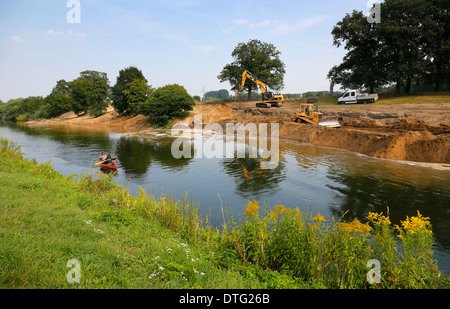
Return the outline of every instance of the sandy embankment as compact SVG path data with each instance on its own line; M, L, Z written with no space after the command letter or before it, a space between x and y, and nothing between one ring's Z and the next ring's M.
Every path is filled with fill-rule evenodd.
M275 122L279 123L279 134L280 138L317 145L344 149L375 157L397 160L432 163L437 163L440 167L449 168L450 160L450 103L399 104L393 105L369 105L327 106L321 107L321 111L328 117L342 117L344 121L344 126L337 128L328 128L315 125L295 123L290 120L291 114L297 110L297 104L286 104L282 107L266 109L256 108L254 102L222 104L197 104L190 116L180 122L193 125L193 115L202 115L203 124L215 122L220 124L225 129L225 123L266 123ZM87 116L78 117L72 113L67 113L58 118L35 122L29 122L28 125L69 125L114 128L142 135L150 131L148 118L141 115L134 117L119 116L113 109L109 107L107 114L96 118Z

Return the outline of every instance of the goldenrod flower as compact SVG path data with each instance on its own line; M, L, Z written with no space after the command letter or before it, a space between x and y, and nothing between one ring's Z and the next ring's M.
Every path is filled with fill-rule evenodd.
M432 234L430 219L429 217L424 217L419 213L421 212L417 211L417 216L415 217L407 217L405 221L401 221L401 223L402 227L406 234L416 234L420 233L431 236ZM400 232L401 231L400 227L396 226L396 230L397 228ZM398 236L403 239L403 235Z
M384 225L382 224L390 225L391 223L388 217L383 216L382 213L378 214L379 213L374 213L370 212L367 218L374 224L377 225Z
M284 214L289 214L291 213L291 209L289 208L287 208L282 205L276 205L273 210L270 211L270 217L274 219L276 219L280 217Z
M249 202L246 208L245 207L246 212L242 213L246 215L246 219L247 218L254 216L255 214L258 215L259 205L257 201L256 200L253 202L249 201Z
M348 232L354 232L369 233L372 229L368 224L364 224L359 221L359 220L355 218L352 222L348 223L340 223L339 226L341 230Z
M328 221L324 219L326 218L320 214L320 211L313 219L313 221L317 221L319 222L324 221Z

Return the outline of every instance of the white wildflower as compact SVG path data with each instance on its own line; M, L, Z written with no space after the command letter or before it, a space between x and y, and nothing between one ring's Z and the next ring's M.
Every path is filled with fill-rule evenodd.
M159 275L159 271L158 273L153 273L149 275L148 279L152 279L154 277Z

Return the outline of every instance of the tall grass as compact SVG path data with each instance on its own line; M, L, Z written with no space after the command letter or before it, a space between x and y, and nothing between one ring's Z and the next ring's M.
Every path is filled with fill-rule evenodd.
M304 213L278 204L270 210L267 204L263 210L256 201L248 203L245 213L237 221L231 217L220 227L210 226L208 219L201 218L194 200L185 197L179 202L169 195L153 196L140 187L137 196L130 196L126 183L121 187L109 177L93 178L90 173L73 180L54 171L49 163L41 164L23 158L17 144L1 137L0 193L2 198L0 217L0 287L73 287L65 281L66 262L74 257L82 259L83 273L82 287L215 288L450 288L448 276L442 275L436 265L432 249L433 237L430 220L419 213L393 226L388 216L370 212L364 223L357 220L346 222L326 218L320 214ZM372 269L367 264L371 259L380 263L380 282L371 284L366 277Z
M278 205L261 217L258 202L249 202L246 208L246 221L230 229L226 228L221 238L222 250L226 256L230 251L244 263L254 263L265 269L276 270L308 282L319 282L327 288L436 288L449 283L441 280L442 275L439 271L433 258L432 247L433 241L430 220L424 217L418 212L417 216L408 218L399 226L392 226L389 218L377 213L370 213L367 218L368 223L362 223L356 219L350 222L343 222L325 219L320 213L313 217L308 213L302 213L298 208L292 209ZM373 285L366 279L369 272L368 260L379 260L381 281Z

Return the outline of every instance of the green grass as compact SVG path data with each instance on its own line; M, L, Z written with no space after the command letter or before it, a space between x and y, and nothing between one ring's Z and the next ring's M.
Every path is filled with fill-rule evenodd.
M0 174L0 288L150 288L154 289L169 288L181 289L188 288L235 288L242 289L280 286L286 281L293 287L301 287L288 277L274 272L265 272L262 276L260 268L250 265L235 264L224 268L216 266L214 253L199 243L189 242L180 236L181 231L176 232L162 225L159 220L140 207L139 203L155 203L154 208L163 205L156 198L150 201L144 195L134 198L108 179L93 180L89 175L79 176L77 181L69 180L76 177L65 177L53 170L49 164L37 164L22 157L17 146L2 138ZM67 274L74 266L67 267L68 261L74 259L80 262L81 283L68 283ZM166 224L173 227L176 222L168 218L168 214L160 213L166 216Z
M220 229L212 227L200 217L193 201L176 201L169 196L156 197L141 189L135 197L129 195L126 184L121 187L108 177L93 179L92 174L64 176L53 170L49 163L41 164L22 158L19 146L1 137L0 153L0 288L124 288L179 289L202 288L225 289L305 288L450 288L450 280L438 270L431 250L433 241L430 222L420 216L405 219L401 227L391 227L389 219L377 214L371 214L367 224L354 221L349 223L327 220L319 214L315 217L278 205L261 214L258 203L250 201L246 209L246 218L237 222L231 217ZM381 283L372 286L366 282L367 260L376 258L381 262ZM80 283L69 283L74 266L68 262L74 259L80 262ZM397 244L401 244L404 250L400 250Z
M380 94L378 99L375 103L371 103L371 105L386 104L393 104L416 103L450 103L450 92L442 92L434 93L430 93L418 93L397 95L393 94ZM315 104L318 105L338 105L337 103L338 97L320 96ZM286 101L291 104L295 104L304 103L306 100L306 98L300 98L296 99L290 99Z

